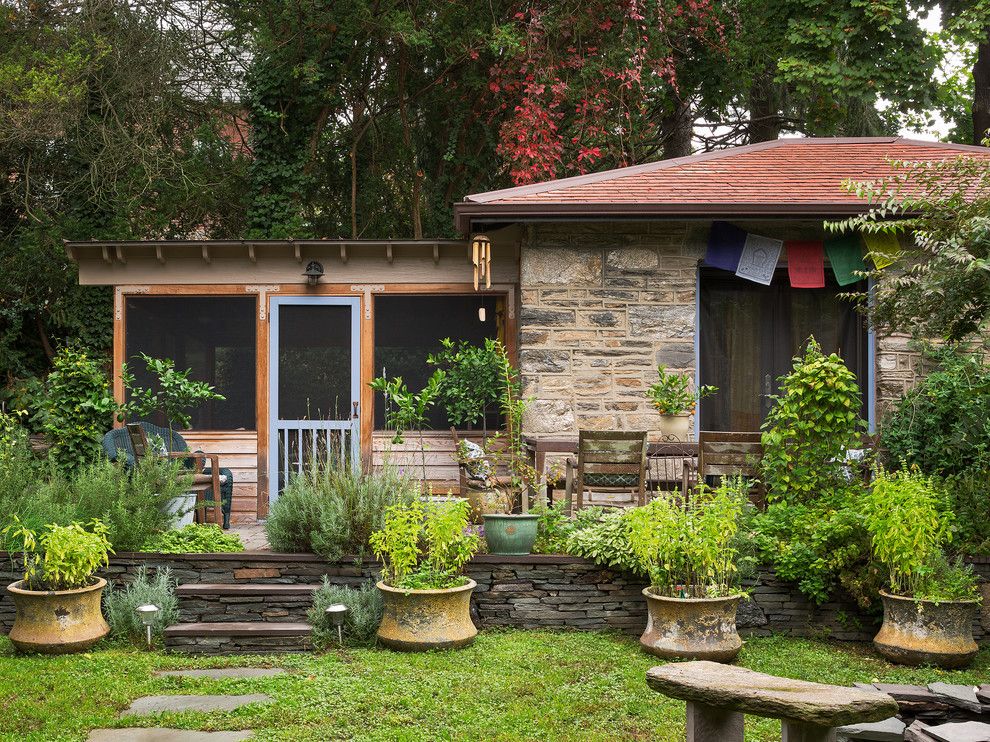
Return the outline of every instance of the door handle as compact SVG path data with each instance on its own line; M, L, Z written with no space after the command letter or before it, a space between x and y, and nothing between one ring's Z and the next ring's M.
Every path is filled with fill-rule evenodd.
M358 407L359 403L355 401L355 402L352 403L353 409L352 419L358 419L359 415L358 414Z

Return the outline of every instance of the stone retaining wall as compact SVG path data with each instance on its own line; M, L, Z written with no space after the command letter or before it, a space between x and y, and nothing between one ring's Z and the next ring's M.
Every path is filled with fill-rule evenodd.
M644 584L634 577L598 566L581 558L552 555L513 557L479 555L469 565L468 574L479 583L473 601L481 627L501 626L521 628L570 628L584 630L619 630L638 635L645 625L645 602L641 594ZM169 567L176 580L181 583L270 584L317 584L326 576L332 583L355 586L376 579L377 565L372 562L329 563L314 555L247 552L236 554L190 555L121 554L114 557L104 576L118 583L130 581L143 563L152 568ZM749 587L753 600L740 604L739 623L741 633L749 635L783 634L868 642L876 631L877 619L858 610L850 600L837 600L818 607L806 600L792 584L778 579L771 571L765 571ZM227 610L219 597L212 599L183 597L184 621L234 620L210 617ZM252 616L287 610L282 597L274 596L271 601L231 602L235 610L242 608ZM12 623L15 609L6 594L0 600L0 626L6 634ZM7 584L19 577L9 558L0 565L0 583ZM990 578L990 558L973 560L984 579ZM978 620L974 627L977 639L987 638L987 632ZM294 605L291 613L296 621L303 614L300 606Z

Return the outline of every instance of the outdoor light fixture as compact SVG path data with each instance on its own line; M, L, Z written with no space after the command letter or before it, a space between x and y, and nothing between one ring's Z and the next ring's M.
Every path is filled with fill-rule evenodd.
M324 274L324 267L320 262L313 260L308 263L304 272L302 275L306 277L309 286L316 286L320 278L322 278Z
M491 288L491 240L485 234L476 234L472 240L472 261L474 268L474 286L475 290L479 289L480 280L483 278L485 283L485 288Z
M148 649L152 649L152 628L160 611L158 606L151 604L144 604L135 608L135 611L146 628L146 638Z
M324 609L328 620L337 628L338 638L338 642L342 647L342 628L349 609L345 604L333 604Z
M480 322L486 322L486 309L483 304L478 311L478 317Z

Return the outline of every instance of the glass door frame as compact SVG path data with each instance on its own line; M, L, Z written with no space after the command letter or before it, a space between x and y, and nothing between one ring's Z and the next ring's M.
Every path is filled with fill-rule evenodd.
M329 296L271 296L269 308L268 439L268 474L269 508L273 505L279 494L279 422L297 422L296 428L339 430L350 431L350 453L352 465L359 467L361 446L360 434L361 366L361 299L357 297ZM350 368L351 415L348 420L313 421L306 425L299 425L302 421L281 421L279 415L279 307L288 305L331 306L342 306L350 308L351 353Z

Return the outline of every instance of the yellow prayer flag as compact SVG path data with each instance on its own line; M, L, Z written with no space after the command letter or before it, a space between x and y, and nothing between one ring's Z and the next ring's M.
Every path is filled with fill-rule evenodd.
M869 254L878 270L893 264L900 256L901 250L897 235L889 233L864 233L862 236Z

